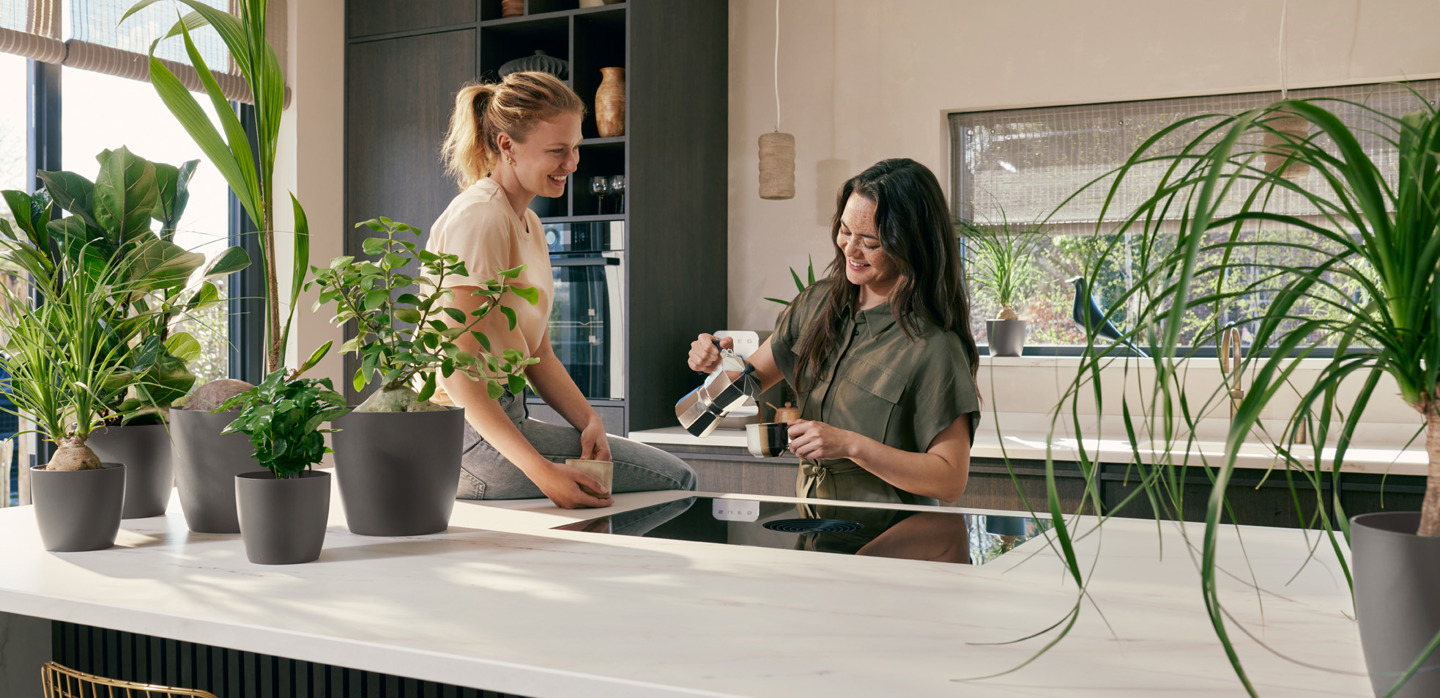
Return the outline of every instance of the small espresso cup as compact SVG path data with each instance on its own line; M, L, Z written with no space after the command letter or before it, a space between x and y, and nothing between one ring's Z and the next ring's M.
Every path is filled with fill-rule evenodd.
M566 464L579 470L599 481L604 489L604 494L610 494L613 489L613 461L581 459L567 459Z
M774 457L784 452L789 442L787 422L772 422L770 423L754 423L746 425L747 441L747 448L751 454L760 457Z

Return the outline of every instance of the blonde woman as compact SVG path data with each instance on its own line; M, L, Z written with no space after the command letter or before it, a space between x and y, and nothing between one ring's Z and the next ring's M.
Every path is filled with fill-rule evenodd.
M539 302L533 306L512 297L505 303L515 311L517 323L512 331L501 313L489 314L479 329L489 338L492 354L513 348L540 360L525 371L537 394L574 427L550 425L527 417L523 396L507 393L498 399L489 398L484 382L472 382L458 374L440 381L439 398L465 408L466 439L457 498L502 499L546 497L562 508L603 507L614 502L598 481L563 462L570 457L614 461L614 492L695 488L695 474L685 462L658 449L606 434L600 419L553 352L548 331L554 288L547 246L538 216L527 208L534 197L561 197L578 164L584 104L561 80L542 72L517 72L497 83L468 85L459 91L443 151L448 169L463 189L432 226L427 250L457 254L466 265L469 276L444 281L456 290L450 306L468 314L478 302L470 293L498 270L527 266L514 284L539 290ZM479 349L468 335L458 340L463 348L473 352Z

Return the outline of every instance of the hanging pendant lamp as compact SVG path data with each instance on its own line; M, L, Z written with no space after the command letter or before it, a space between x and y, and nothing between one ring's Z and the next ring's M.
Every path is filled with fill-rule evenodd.
M776 107L776 122L775 131L761 135L759 139L759 193L761 198L767 200L783 200L795 198L795 140L793 134L779 132L780 114L780 105L778 81L779 25L779 0L776 0L776 18L774 72Z
M1309 173L1311 166L1300 159L1290 160L1297 146L1309 138L1310 123L1304 117L1286 110L1272 112L1265 124L1270 128L1263 135L1263 167L1266 172L1274 173L1284 167L1279 176L1291 180L1298 179ZM1288 0L1282 3L1281 28L1279 42L1279 64L1281 80L1281 98L1286 100L1288 92L1287 58L1286 51Z

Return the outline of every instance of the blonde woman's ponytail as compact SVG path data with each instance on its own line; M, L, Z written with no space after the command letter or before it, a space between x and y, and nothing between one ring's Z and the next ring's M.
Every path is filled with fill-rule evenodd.
M497 88L495 84L467 84L458 92L448 131L442 149L447 174L456 177L463 189L489 174L492 170L498 155L494 150L494 145L486 142L483 136L483 120Z
M517 142L522 142L537 122L568 112L584 114L584 102L563 82L549 74L537 72L517 72L506 76L500 83L468 84L457 93L455 106L442 150L447 173L455 177L463 190L493 172L500 155L496 144L499 133L506 133Z

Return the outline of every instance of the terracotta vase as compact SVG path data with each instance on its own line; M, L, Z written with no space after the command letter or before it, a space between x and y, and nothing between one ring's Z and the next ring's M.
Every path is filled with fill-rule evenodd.
M616 67L601 68L603 78L595 98L595 109L598 133L602 137L621 136L625 134L625 95L624 68Z
M524 5L525 0L502 0L501 5L501 17L511 17L522 16L525 14Z

